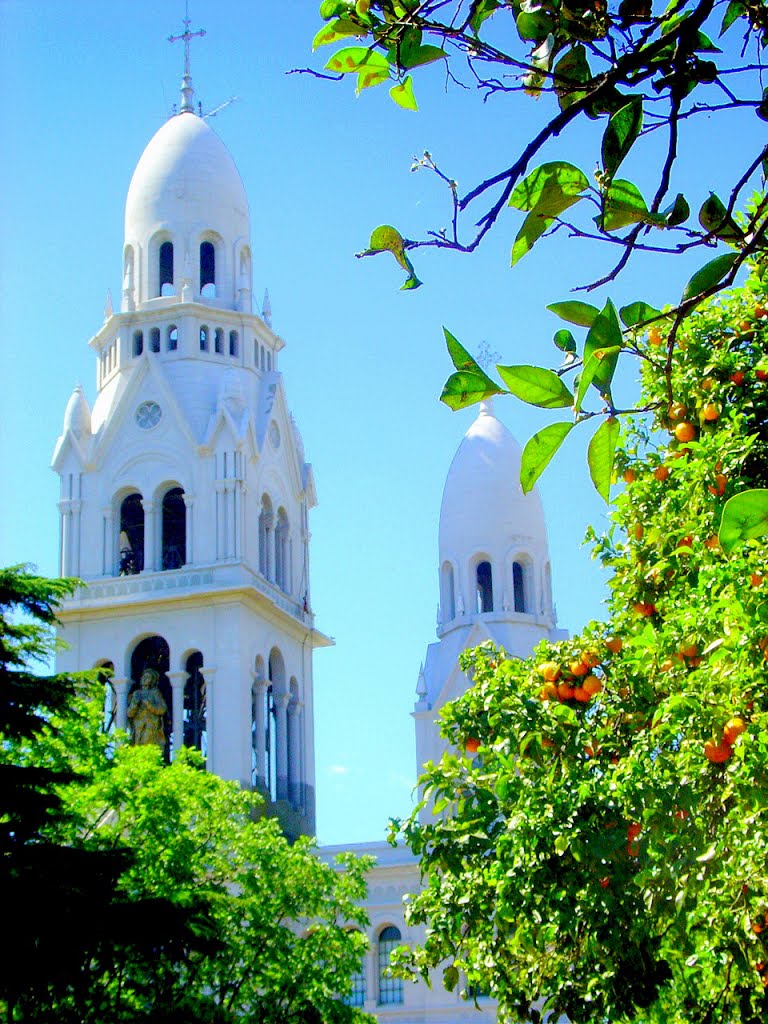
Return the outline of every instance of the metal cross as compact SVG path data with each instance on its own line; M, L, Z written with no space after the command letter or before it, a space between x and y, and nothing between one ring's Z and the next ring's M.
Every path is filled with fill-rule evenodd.
M491 366L496 364L501 357L500 353L493 351L487 341L483 341L478 348L477 362L486 372Z
M177 35L172 35L168 37L168 41L172 43L179 40L184 40L184 77L190 77L190 42L192 38L205 36L206 30L201 30L194 32L190 31L191 22L188 12L188 0L185 4L184 33Z

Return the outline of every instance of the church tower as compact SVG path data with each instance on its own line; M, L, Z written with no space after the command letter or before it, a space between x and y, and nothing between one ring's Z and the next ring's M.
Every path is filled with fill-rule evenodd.
M253 313L249 206L233 157L203 117L195 113L189 63L189 21L184 22L185 69L180 109L153 136L138 162L127 194L122 262L123 284L120 312L107 309L105 321L89 343L96 358L97 395L92 410L79 386L68 402L52 465L60 477L60 572L86 581L61 610L62 636L69 646L58 658L63 671L105 666L112 670L110 711L117 727L136 730L139 681L159 691L154 702L160 719L154 739L171 759L183 744L199 747L210 771L263 791L289 836L315 832L312 651L331 642L315 630L309 592L309 509L316 505L315 487L299 433L287 406L278 357L285 343L272 331L268 316Z
M450 467L443 492L439 528L439 577L438 642L430 645L418 679L415 712L417 771L429 760L438 761L445 747L434 721L442 705L460 696L470 683L457 663L461 651L489 642L514 657L526 658L541 639L565 639L566 633L556 628L547 535L542 504L537 490L524 495L520 483L521 447L495 415L491 401L481 403L479 414L463 438Z

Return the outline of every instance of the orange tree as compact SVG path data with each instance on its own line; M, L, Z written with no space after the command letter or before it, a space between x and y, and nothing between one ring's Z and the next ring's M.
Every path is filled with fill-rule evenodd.
M764 537L768 472L768 323L765 287L755 279L699 307L679 333L671 361L644 331L633 339L642 357L642 401L656 412L631 422L616 451L616 463L627 484L615 501L609 532L592 536L597 554L612 571L609 619L560 644L542 644L527 662L484 648L463 656L474 685L443 712L442 729L456 751L424 769L423 793L439 813L425 825L415 816L399 828L420 859L428 883L410 906L410 920L430 925L424 948L402 952L401 965L417 972L442 963L449 988L462 978L497 997L505 1014L536 1018L541 1004L576 1021L763 1022L768 1012L768 563Z

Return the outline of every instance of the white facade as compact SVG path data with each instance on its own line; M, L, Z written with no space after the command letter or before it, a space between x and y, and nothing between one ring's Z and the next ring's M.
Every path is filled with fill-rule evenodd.
M171 759L183 743L200 747L210 771L262 791L289 836L315 833L312 651L331 642L315 629L310 599L308 510L316 504L314 482L297 428L288 410L277 358L284 343L252 309L250 228L247 196L233 160L205 120L194 114L190 79L185 75L181 110L157 131L138 162L126 201L122 302L89 342L96 358L97 396L92 410L79 386L68 402L52 465L60 477L60 573L86 581L61 610L62 636L69 646L59 656L59 671L111 667L110 710L117 728L127 728L130 696L146 666L157 669L165 704L166 755ZM469 682L457 666L461 650L489 640L522 658L542 637L559 638L552 601L547 540L540 498L519 490L520 446L484 404L460 446L447 477L440 516L438 641L430 645L418 681L415 712L417 769L445 749L434 721L442 705L464 692ZM370 949L355 985L355 1002L385 1021L420 1024L495 1020L494 1004L444 991L437 971L432 988L395 981L383 973L390 947L424 938L403 922L403 898L419 886L418 862L407 852L378 842L354 848L377 858L366 906L370 917Z
M184 105L155 134L138 162L126 201L122 311L110 314L89 343L97 359L97 396L92 411L79 387L68 402L52 465L61 477L60 512L61 574L81 577L88 585L65 603L61 616L63 638L70 646L58 658L62 671L112 665L115 725L126 728L129 696L145 666L159 669L165 702L168 757L186 741L202 748L211 771L265 791L289 835L315 832L312 649L331 642L315 630L310 601L308 512L316 503L314 483L299 434L287 406L277 357L284 343L252 309L249 212L245 191L231 156L206 121L193 112L188 78Z

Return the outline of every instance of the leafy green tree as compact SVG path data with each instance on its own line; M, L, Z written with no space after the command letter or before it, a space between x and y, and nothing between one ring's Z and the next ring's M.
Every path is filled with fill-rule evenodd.
M341 873L318 859L308 839L289 845L274 820L260 817L259 798L208 773L191 751L165 767L159 751L119 743L101 730L104 680L89 672L71 676L34 674L34 662L48 662L52 652L56 604L75 587L75 581L43 579L18 568L0 571L0 887L9 937L0 966L0 1004L8 1021L115 1022L230 1022L242 1020L343 1024L370 1019L341 1000L359 963L365 937L349 927L365 921L356 903L364 897L366 860L346 859Z
M401 954L403 967L422 972L443 962L449 988L462 976L499 998L503 1019L537 1018L541 1004L578 1022L761 1022L768 1013L768 668L768 557L765 546L768 523L768 300L764 284L755 276L745 285L699 307L680 332L671 364L647 336L638 342L643 358L641 401L655 413L631 422L616 453L627 486L615 501L610 529L593 537L596 554L611 571L610 618L559 644L541 644L532 659L520 662L483 647L464 658L474 685L443 713L443 731L454 747L439 764L427 764L421 785L438 814L423 826L416 815L401 827L408 844L419 854L428 883L412 904L410 920L430 925L424 948Z

